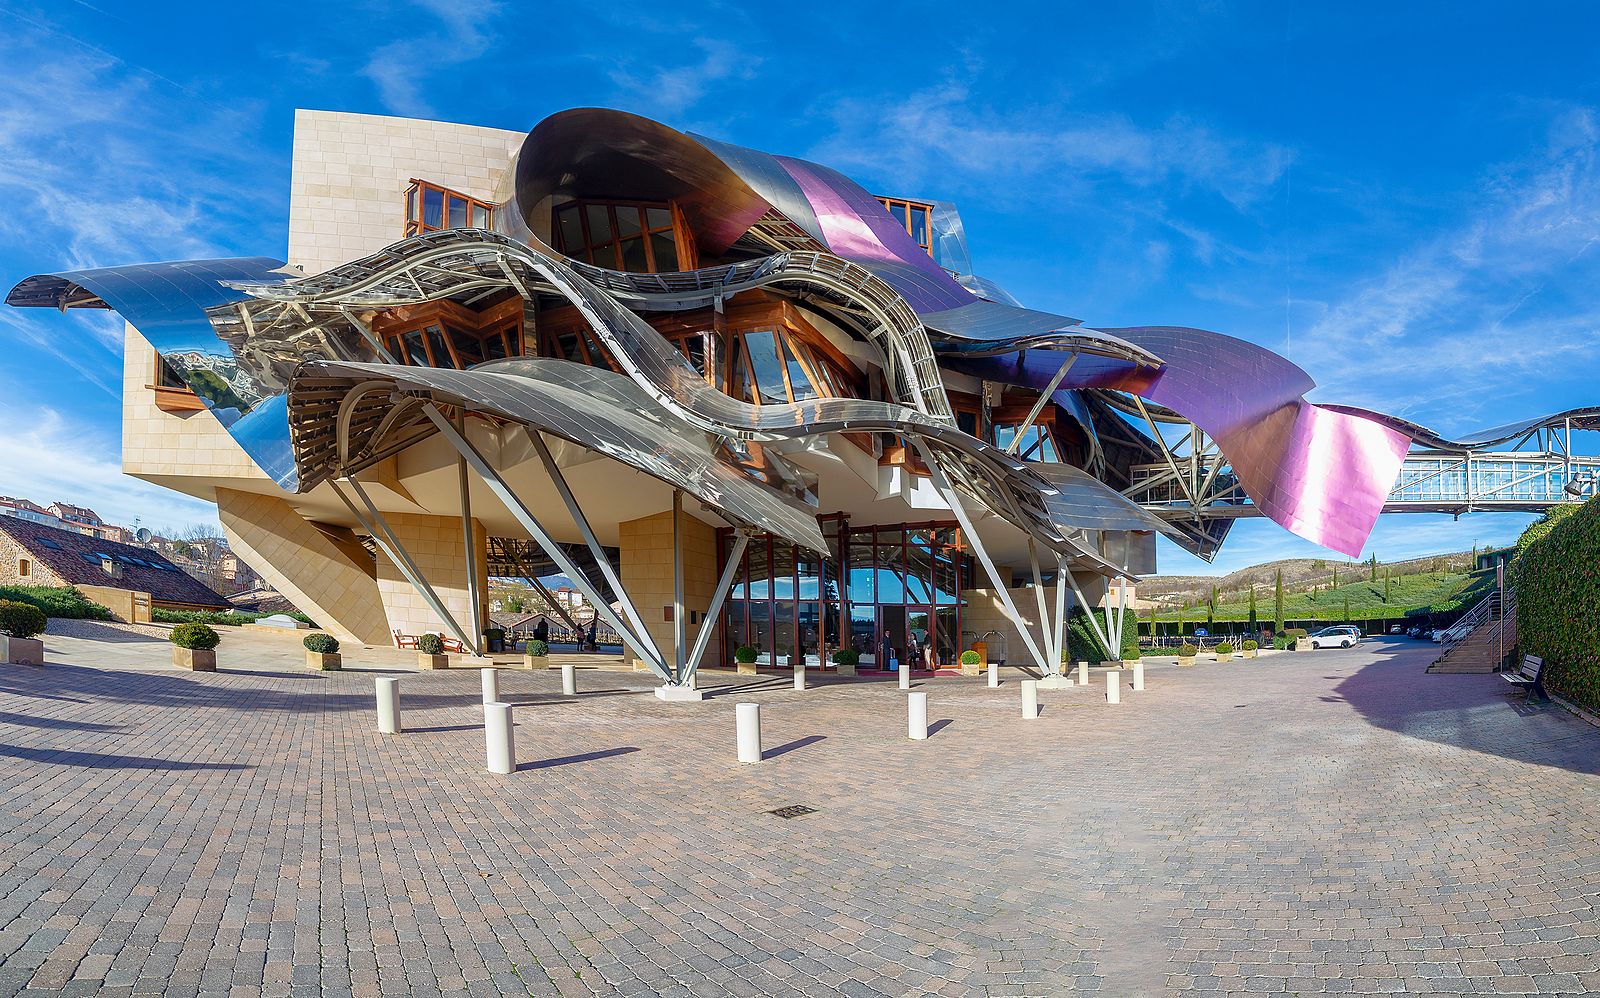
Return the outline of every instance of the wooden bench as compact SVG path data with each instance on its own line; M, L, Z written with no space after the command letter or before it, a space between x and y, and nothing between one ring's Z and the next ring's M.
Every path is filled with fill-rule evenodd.
M395 629L392 633L397 648L415 650L418 646L419 635L404 634ZM464 653L464 647L457 638L439 635L441 639L444 651L450 653Z
M1543 665L1543 661L1541 657L1526 654L1518 671L1502 673L1503 678L1510 683L1528 688L1526 696L1531 697L1536 694L1543 698L1543 691L1540 685L1540 677Z

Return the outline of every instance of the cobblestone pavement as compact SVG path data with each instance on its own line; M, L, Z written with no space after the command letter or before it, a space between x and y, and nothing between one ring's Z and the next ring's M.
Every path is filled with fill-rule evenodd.
M990 995L1222 993L1577 993L1600 988L1600 730L1556 707L1525 710L1497 676L1425 676L1433 647L1402 639L1246 662L1149 669L1149 689L1107 706L1099 676L1087 689L1042 693L1043 717L1022 721L1015 678L996 691L971 678L922 681L936 731L926 743L906 740L903 694L879 681L786 690L787 680L708 678L717 696L699 705L658 702L645 677L614 670L582 672L583 697L560 698L558 674L501 671L502 696L517 704L519 772L507 778L484 773L478 674L456 671L403 677L404 736L375 734L371 673L305 673L268 654L254 670L191 675L165 666L167 646L128 635L114 647L58 636L44 668L0 666L0 994L355 995ZM734 762L733 703L761 701L767 759L755 767ZM224 670L251 656L243 637L222 645ZM788 821L766 812L792 803L817 811Z

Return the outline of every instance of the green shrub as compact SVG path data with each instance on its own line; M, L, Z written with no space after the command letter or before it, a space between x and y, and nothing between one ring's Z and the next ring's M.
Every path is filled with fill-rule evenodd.
M1295 627L1285 629L1285 635L1295 639L1307 637L1308 633L1307 629Z
M980 664L981 659L977 652L973 650L966 650L961 653L959 661L961 665L972 666Z
M1253 651L1257 650L1259 646L1257 641L1253 640L1245 640L1241 646L1244 651Z
M1177 654L1181 658L1192 658L1197 655L1198 649L1192 644L1185 643L1179 647Z
M859 664L860 655L859 652L852 648L840 648L833 654L832 659L835 665L845 665L854 666Z
M1130 646L1125 643L1122 653L1124 661L1135 661L1142 658L1142 651L1136 642Z
M47 625L47 615L39 608L29 603L10 600L0 600L0 631L12 637L23 639L31 638L44 631Z
M532 639L527 642L526 647L527 654L533 657L544 657L548 655L549 649L547 642L536 639Z
M307 636L303 639L303 645L309 651L321 654L335 654L339 652L340 645L337 639L330 635L323 633L315 633Z
M421 654L434 655L444 654L443 640L438 634L425 633L418 638L417 649Z
M1286 650L1290 647L1291 641L1287 635L1280 635L1273 637L1273 648L1277 650Z
M110 620L116 619L109 609L88 599L76 587L0 586L0 599L28 604L42 611L47 618L72 619Z
M264 617L275 615L264 613L248 613L237 611L201 611L177 610L157 607L152 609L151 616L153 622L178 624L185 623L198 623L216 626L239 626L257 621ZM297 611L284 614L294 619L316 626L314 622L306 615Z
M217 632L207 625L199 623L183 623L174 627L170 636L171 642L179 647L196 650L205 650L214 649L221 642Z
M758 650L749 644L736 647L734 654L735 659L738 663L745 664L751 664L755 662L758 656Z
M1110 659L1091 625L1088 614L1080 607L1074 607L1067 618L1067 643L1062 652L1062 662L1087 661L1094 665ZM1129 651L1138 647L1137 627L1126 627L1121 647L1116 658L1130 659ZM1103 633L1109 634L1111 630L1107 626L1107 611L1098 609L1095 613L1097 624Z
M1600 615L1594 611L1600 604L1600 504L1593 499L1577 506L1558 506L1526 529L1519 541L1508 572L1509 585L1515 590L1520 651L1544 658L1541 682L1546 688L1564 695L1591 709L1600 709Z
M1215 647L1216 654L1221 655L1231 655L1233 651L1233 647L1231 643L1227 642L1219 642Z

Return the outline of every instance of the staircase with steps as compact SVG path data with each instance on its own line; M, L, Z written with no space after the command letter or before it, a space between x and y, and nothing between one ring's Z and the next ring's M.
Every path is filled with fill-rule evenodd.
M1515 597L1513 593L1496 590L1490 593L1448 630L1439 658L1427 669L1431 673L1493 673L1502 666L1506 656L1513 654L1517 642Z

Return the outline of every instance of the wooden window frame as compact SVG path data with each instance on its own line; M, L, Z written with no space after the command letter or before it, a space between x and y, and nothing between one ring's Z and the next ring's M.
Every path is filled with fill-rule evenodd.
M927 243L917 242L919 246L932 257L933 226L932 222L933 204L912 199L882 196L874 196L893 217L895 207L905 208L906 215L904 227L908 235L915 241L915 237L911 220L911 211L919 209L926 213Z
M578 198L551 207L551 246L568 257L608 269L624 271L622 252L623 237L617 224L617 209L635 209L638 214L639 229L636 237L641 239L648 269L645 273L675 273L698 269L698 258L682 211L676 201L660 202L622 199ZM663 271L657 266L651 235L672 232L678 266L675 270ZM590 231L587 209L591 206L606 208L612 236L608 242L597 246ZM567 247L561 234L560 215L568 211L575 212L584 240L583 247ZM668 226L649 227L647 220L646 209L666 210L669 214ZM596 260L596 251L611 246L611 260Z
M454 227L449 224L450 199L454 198L467 203L468 228L492 228L496 206L491 203L437 183L411 178L405 192L403 207L404 218L403 233L408 237L426 232L439 231ZM425 190L433 190L441 193L441 226L432 226L425 223ZM472 223L478 209L483 209L487 213L486 226L477 226Z
M440 300L388 309L374 317L371 322L373 334L399 363L411 366L427 366L465 370L467 365L455 340L458 334L478 340L481 359L471 359L472 365L502 358L490 358L485 343L496 338L504 349L506 358L523 356L526 348L523 327L524 301L514 296L478 313L450 300ZM438 338L448 356L448 364L441 364L428 329L438 327ZM419 363L406 339L414 335L419 340L425 363ZM508 331L515 329L518 349L513 350Z
M163 383L163 373L164 361L157 351L153 356L149 383L145 386L153 392L156 408L172 414L182 414L199 411L206 409L205 402L191 389L186 386L176 386Z

